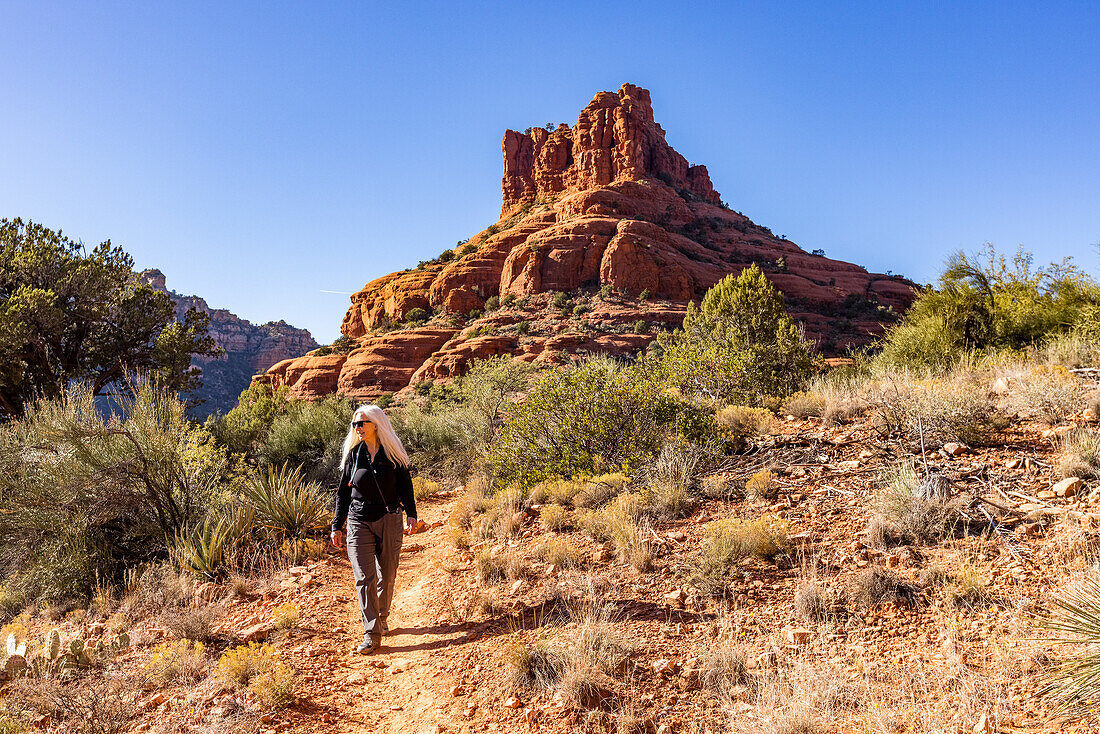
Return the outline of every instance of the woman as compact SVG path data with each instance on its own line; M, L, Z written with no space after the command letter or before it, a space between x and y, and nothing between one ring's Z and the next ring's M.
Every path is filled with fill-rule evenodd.
M331 531L331 541L338 549L345 544L344 524L347 519L348 530L346 536L347 552L353 568L364 628L364 639L357 649L359 654L368 654L377 650L387 629L387 620L402 543L402 507L407 515L407 531L415 529L417 519L408 456L383 410L373 405L363 405L356 409L343 448L343 469Z

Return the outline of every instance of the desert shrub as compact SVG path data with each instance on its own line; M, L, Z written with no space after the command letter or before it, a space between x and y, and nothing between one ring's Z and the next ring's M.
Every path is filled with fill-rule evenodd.
M164 685L195 681L204 676L207 664L204 644L185 639L181 639L173 642L160 643L154 649L152 656L143 667L144 674Z
M213 633L215 617L214 609L207 607L189 607L179 609L169 610L162 616L165 626L177 639L194 641L201 643L210 643L214 637Z
M488 457L498 477L505 482L518 482L525 486L532 486L545 479L599 473L603 467L635 464L655 449L660 438L662 426L668 424L675 415L674 404L632 368L623 367L608 359L590 359L575 367L545 372L538 377L525 401L515 406L490 447Z
M560 568L573 568L579 564L581 557L580 552L568 541L562 538L552 537L540 542L534 549L535 555L543 561L554 565Z
M741 559L750 556L763 559L771 559L787 551L788 545L788 526L785 521L769 517L761 517L750 519L728 518L708 523L700 553L694 560L694 577L696 585L703 593L713 596L721 596L728 592L732 572Z
M914 589L900 580L894 573L882 567L875 566L864 570L858 574L851 584L850 591L853 602L858 606L869 607L884 603L912 599L914 595Z
M494 295L486 299L485 306L485 311L487 312L494 311L500 308L501 304L501 300L499 296Z
M286 602L275 607L272 611L272 618L274 626L278 630L292 629L297 627L299 623L301 610L299 606L291 602Z
M232 452L253 457L257 456L271 427L277 418L292 409L291 404L287 396L290 387L284 386L274 389L266 382L254 382L240 394L236 405L225 415L209 421L212 432L219 442L229 448Z
M765 434L775 429L777 424L774 416L769 410L736 405L732 405L722 408L716 413L717 423L735 435L747 437Z
M648 332L648 327L647 323L643 320L639 319L640 320L635 321L632 328L633 333L638 334L643 334Z
M516 328L517 332L521 335L527 335L530 331L530 322L526 320L521 320L516 324Z
M993 601L989 582L977 567L969 564L962 564L955 572L950 574L942 587L944 599L950 607L973 611L987 607Z
M183 570L211 581L219 581L228 573L230 557L234 547L231 523L225 518L216 517L212 514L189 530L181 531L174 537L170 551L172 557Z
M415 404L411 403L391 411L389 416L408 453L413 464L424 474L432 475L450 484L462 484L469 474L479 450L478 436L484 432L480 418L467 407L455 407L427 412Z
M914 442L921 441L926 448L933 449L947 441L958 441L971 446L986 446L997 445L1003 441L1003 432L1011 422L982 386L967 379L915 379L899 376L879 386L870 401L879 426L886 432L900 431Z
M291 668L279 660L273 646L253 642L245 646L240 646L227 650L221 657L215 667L215 678L228 688L236 688L246 686L264 706L274 707L286 705L293 700L294 673Z
M746 482L745 489L748 495L764 499L771 499L775 497L778 488L777 477L775 473L769 470L763 470L753 474Z
M1020 411L1038 417L1053 425L1060 423L1083 408L1086 389L1080 380L1062 366L1049 367L1039 366L1030 370L1012 397L1012 404Z
M919 477L912 464L901 464L887 471L882 478L884 489L876 500L877 510L868 527L868 542L879 548L908 543L932 544L953 536L958 529L961 517L950 495L950 491L944 479L938 475Z
M564 293L560 292L555 292L550 294L550 302L555 307L564 310L568 308L570 304L568 296Z
M578 507L589 508L596 508L605 504L623 491L630 481L623 473L611 473L579 480L580 490L572 497L572 504Z
M969 350L1022 349L1069 330L1099 300L1096 284L1068 261L1034 269L1031 256L1019 249L1010 263L990 245L984 253L972 257L960 252L950 257L936 287L924 291L907 311L903 320L888 332L879 361L891 365L942 369L954 364Z
M1092 431L1084 430L1077 430L1063 434L1060 440L1061 444L1061 451L1057 465L1059 473L1064 477L1076 477L1087 478L1100 476L1100 435Z
M553 532L560 532L568 528L571 523L568 511L560 505L551 504L543 506L540 510L539 519L541 525L547 530Z
M823 395L813 392L803 392L799 391L791 395L784 401L782 409L786 414L801 418L806 417L820 417L825 411L828 404L826 399Z
M784 396L799 389L810 375L814 360L813 346L788 316L781 296L754 264L736 276L727 276L707 292L698 308L690 303L681 331L661 335L658 340L662 353L655 363L657 376L664 385L679 388L685 395L702 394L715 401L759 403L767 396Z
M429 317L429 313L424 308L418 307L414 307L405 314L405 320L411 324L421 324L427 321Z
M507 412L514 400L527 390L531 375L537 370L533 365L513 358L508 354L496 357L475 360L470 364L466 373L457 382L460 400L482 418L480 425L483 429L480 438L487 443L500 420L502 412Z
M443 491L443 485L437 482L417 476L413 480L413 487L414 497L417 502L436 497Z
M258 452L259 462L271 466L284 465L301 466L306 477L318 481L332 477L338 472L343 440L349 429L350 418L356 406L355 402L345 397L333 395L318 401L290 401L286 410L274 419Z
M60 398L41 401L28 408L23 418L0 424L0 492L5 510L0 515L0 575L29 598L87 600L98 584L121 587L126 569L168 555L168 540L201 519L207 506L220 506L231 495L240 468L207 430L187 422L184 405L175 395L140 378L131 383L133 393L114 402L115 413L107 419L88 388L76 384Z

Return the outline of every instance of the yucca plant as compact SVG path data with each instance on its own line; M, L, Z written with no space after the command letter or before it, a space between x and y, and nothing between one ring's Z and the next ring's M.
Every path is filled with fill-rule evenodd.
M1052 609L1039 621L1042 626L1056 635L1060 644L1084 646L1080 650L1054 665L1049 672L1046 683L1039 694L1056 700L1058 713L1078 718L1096 718L1100 699L1100 580L1095 576L1088 576L1064 593L1051 599Z
M195 575L214 581L220 580L225 575L227 552L233 543L232 530L232 523L226 519L208 516L202 524L195 526L191 531L182 531L176 535L172 548L172 554L177 563L185 570Z
M301 538L307 531L327 526L329 509L328 502L319 485L305 480L300 467L290 468L287 463L277 467L269 467L251 480L244 490L245 499L254 508L257 522L280 537L287 539Z

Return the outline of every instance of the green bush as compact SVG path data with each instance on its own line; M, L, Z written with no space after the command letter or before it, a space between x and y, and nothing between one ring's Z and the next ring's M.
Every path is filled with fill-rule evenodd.
M1068 260L1034 269L1031 255L1019 249L1010 263L990 245L986 251L975 257L959 252L950 257L937 286L922 293L909 309L902 321L888 332L879 361L889 365L941 369L949 367L971 350L1018 349L1037 345L1079 325L1086 331L1100 301L1100 288Z
M302 467L307 477L316 480L331 479L338 473L343 440L348 430L350 418L357 403L349 398L332 395L318 401L291 401L273 421L258 452L259 463L270 466L286 464Z
M525 401L515 406L489 449L488 458L503 483L517 482L530 487L543 479L600 473L606 468L636 465L659 446L664 427L675 419L675 404L636 368L624 368L609 359L592 359L570 368L545 372L538 377Z
M494 295L488 298L485 303L485 312L494 311L501 307L501 300L499 296Z
M406 321L411 324L420 324L426 322L429 317L429 313L424 308L414 307L407 312L405 316Z
M80 385L71 386L62 397L38 402L30 407L23 419L0 424L0 496L4 499L0 518L0 576L29 597L50 600L86 600L94 593L96 584L121 586L126 569L168 555L168 540L199 522L208 507L224 505L240 478L239 468L205 429L187 422L184 405L173 393L140 379L132 382L133 397L116 403L116 415L106 420L91 391Z
M686 395L701 395L711 400L760 404L770 396L785 396L797 390L810 376L814 362L813 344L807 341L785 311L782 297L754 264L737 276L727 276L706 293L699 308L689 303L682 330L661 335L658 342L662 352L655 362L656 375L664 384L678 389Z
M456 406L427 412L413 402L389 412L389 417L413 464L422 474L444 480L447 485L461 484L465 481L480 451L479 437L485 435L484 421L478 413L466 406Z

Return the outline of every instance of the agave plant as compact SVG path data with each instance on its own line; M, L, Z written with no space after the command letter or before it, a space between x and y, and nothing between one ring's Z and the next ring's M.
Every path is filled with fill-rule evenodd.
M278 467L269 467L251 480L244 490L245 498L254 509L257 521L278 536L290 539L300 538L308 531L326 526L329 512L328 500L317 483L306 482L300 467L291 469L286 463Z
M1049 696L1058 702L1058 712L1075 717L1095 717L1100 699L1100 579L1089 575L1063 594L1052 599L1052 609L1039 623L1055 634L1059 643L1085 647L1053 666L1049 673L1046 684L1040 691L1041 695Z
M215 518L209 515L202 524L195 526L191 531L182 531L176 535L172 549L172 555L182 568L194 574L214 581L218 580L225 574L228 551L234 541L232 522L224 518Z

